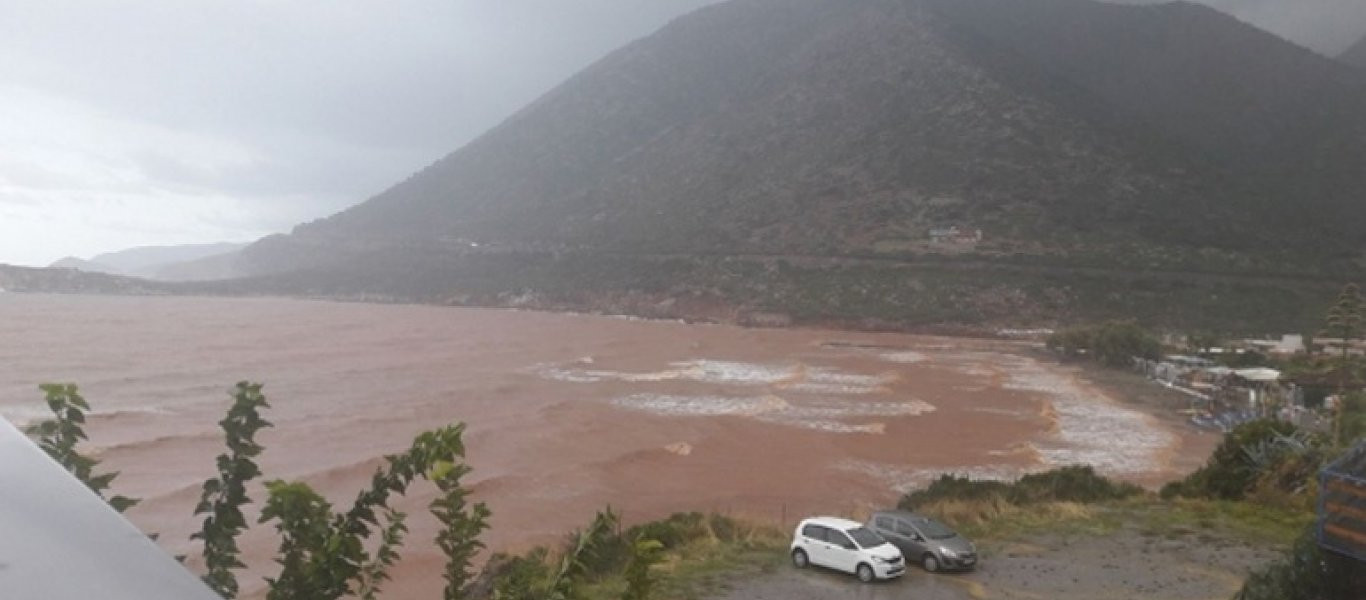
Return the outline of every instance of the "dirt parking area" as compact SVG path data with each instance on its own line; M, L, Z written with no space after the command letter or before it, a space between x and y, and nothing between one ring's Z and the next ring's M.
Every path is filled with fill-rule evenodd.
M822 569L797 570L789 565L733 584L728 590L714 597L718 600L824 600L828 598L946 600L1093 600L1097 598L1135 598L1173 600L1198 600L1227 599L1236 592L1248 570L1275 559L1277 551L1205 533L1155 534L1128 528L1103 536L1044 536L983 545L983 562L975 572L956 574L930 574L914 568L902 579L863 585L851 576Z

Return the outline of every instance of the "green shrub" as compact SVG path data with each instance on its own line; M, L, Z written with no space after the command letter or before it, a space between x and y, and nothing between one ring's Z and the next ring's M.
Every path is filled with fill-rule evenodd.
M1256 488L1260 480L1268 473L1277 471L1281 463L1291 457L1317 448L1320 440L1304 437L1293 424L1272 420L1257 420L1239 426L1227 434L1203 467L1182 480L1167 484L1161 491L1162 498L1185 497L1236 500L1243 499ZM1298 482L1284 481L1280 485L1294 488ZM1295 449L1295 439L1305 446L1300 449ZM1301 471L1312 476L1313 468Z
M628 532L627 537L632 538L643 537L659 541L668 550L672 550L707 536L707 516L696 512L689 513L677 513L663 520L643 524L632 527Z
M1111 321L1099 325L1073 328L1054 333L1045 341L1049 349L1074 357L1084 356L1106 365L1116 367L1128 366L1134 357L1154 359L1160 355L1162 346L1159 340L1132 321Z
M912 491L904 496L898 504L899 508L906 510L915 510L923 506L943 500L985 501L995 499L1005 499L1009 497L1011 485L1000 481L976 480L949 474L943 474L925 489Z
M924 489L911 492L902 498L898 507L907 510L914 510L941 501L1001 501L1018 506L1050 502L1066 502L1089 503L1130 497L1142 493L1142 489L1132 484L1114 482L1096 473L1091 466L1075 465L1024 476L1012 483L976 480L945 474Z
M1249 575L1234 600L1357 600L1366 597L1366 568L1354 559L1319 549L1314 537L1314 526L1310 525L1281 560Z
M1066 502L1089 503L1126 498L1143 493L1141 488L1133 484L1121 482L1117 483L1097 474L1091 466L1075 465L1024 476L1012 486L1011 502L1018 505L1045 502Z

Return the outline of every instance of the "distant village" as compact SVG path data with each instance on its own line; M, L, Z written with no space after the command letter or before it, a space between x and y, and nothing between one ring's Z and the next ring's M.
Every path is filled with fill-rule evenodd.
M1360 341L1321 338L1308 345L1303 335L1284 335L1277 339L1246 339L1229 342L1221 346L1201 348L1199 355L1169 354L1156 360L1137 358L1133 359L1133 369L1154 381L1188 396L1191 404L1185 411L1193 425L1225 433L1242 423L1261 418L1272 418L1294 423L1300 427L1317 431L1327 431L1331 428L1332 414L1339 402L1338 394L1345 391L1342 381L1331 374L1309 370L1290 373L1264 366L1231 367L1230 364L1259 363L1257 359L1243 360L1243 356L1267 358L1267 362L1289 362L1297 357L1307 358L1317 354L1346 352L1358 356L1366 354L1366 345ZM1188 340L1176 336L1163 341L1170 347L1188 346Z

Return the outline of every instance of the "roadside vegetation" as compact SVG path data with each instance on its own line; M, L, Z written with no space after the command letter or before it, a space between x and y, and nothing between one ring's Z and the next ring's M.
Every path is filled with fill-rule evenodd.
M781 531L713 514L685 513L621 530L614 514L610 510L600 514L588 528L572 536L561 548L539 547L520 555L493 554L475 587L474 597L504 600L533 600L545 598L576 598L582 600L641 600L651 597L688 599L706 597L739 572L769 571L786 561L787 535ZM573 584L573 595L556 594L557 588L567 582Z
M350 506L336 507L302 481L266 480L266 497L256 526L271 526L278 536L277 573L266 578L269 600L373 599L379 596L407 541L406 514L389 507L389 500L422 480L441 492L428 508L442 526L432 543L446 556L444 599L555 600L646 600L657 597L700 598L715 590L722 575L731 576L738 570L768 571L785 561L786 533L715 514L686 513L622 530L618 515L608 507L559 547L540 547L521 555L494 554L477 574L473 568L491 512L481 503L470 503L460 479L471 471L464 461L463 424L455 424L419 434L406 452L388 456ZM252 526L241 510L251 499L251 482L264 476L255 461L264 450L254 437L272 424L261 415L269 406L260 384L241 382L232 390L233 402L221 423L227 450L215 460L217 475L205 481L194 514L203 518L202 529L191 537L202 542L203 582L225 599L237 598L241 588L237 575L244 567L236 540ZM108 493L117 473L98 473L99 460L81 453L77 445L88 438L82 426L90 406L73 384L46 384L41 387L53 416L26 429L42 449L120 513L139 501Z

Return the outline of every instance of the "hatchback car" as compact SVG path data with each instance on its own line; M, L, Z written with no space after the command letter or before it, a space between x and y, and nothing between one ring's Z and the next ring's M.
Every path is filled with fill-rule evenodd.
M812 564L854 574L863 582L899 577L905 573L905 564L901 552L894 546L862 524L855 521L831 517L816 517L803 520L796 528L791 548L791 554L794 565L801 569Z
M901 550L907 562L916 561L929 573L944 569L966 570L974 568L978 561L978 554L974 544L940 522L908 511L893 510L875 512L868 524L869 528Z

